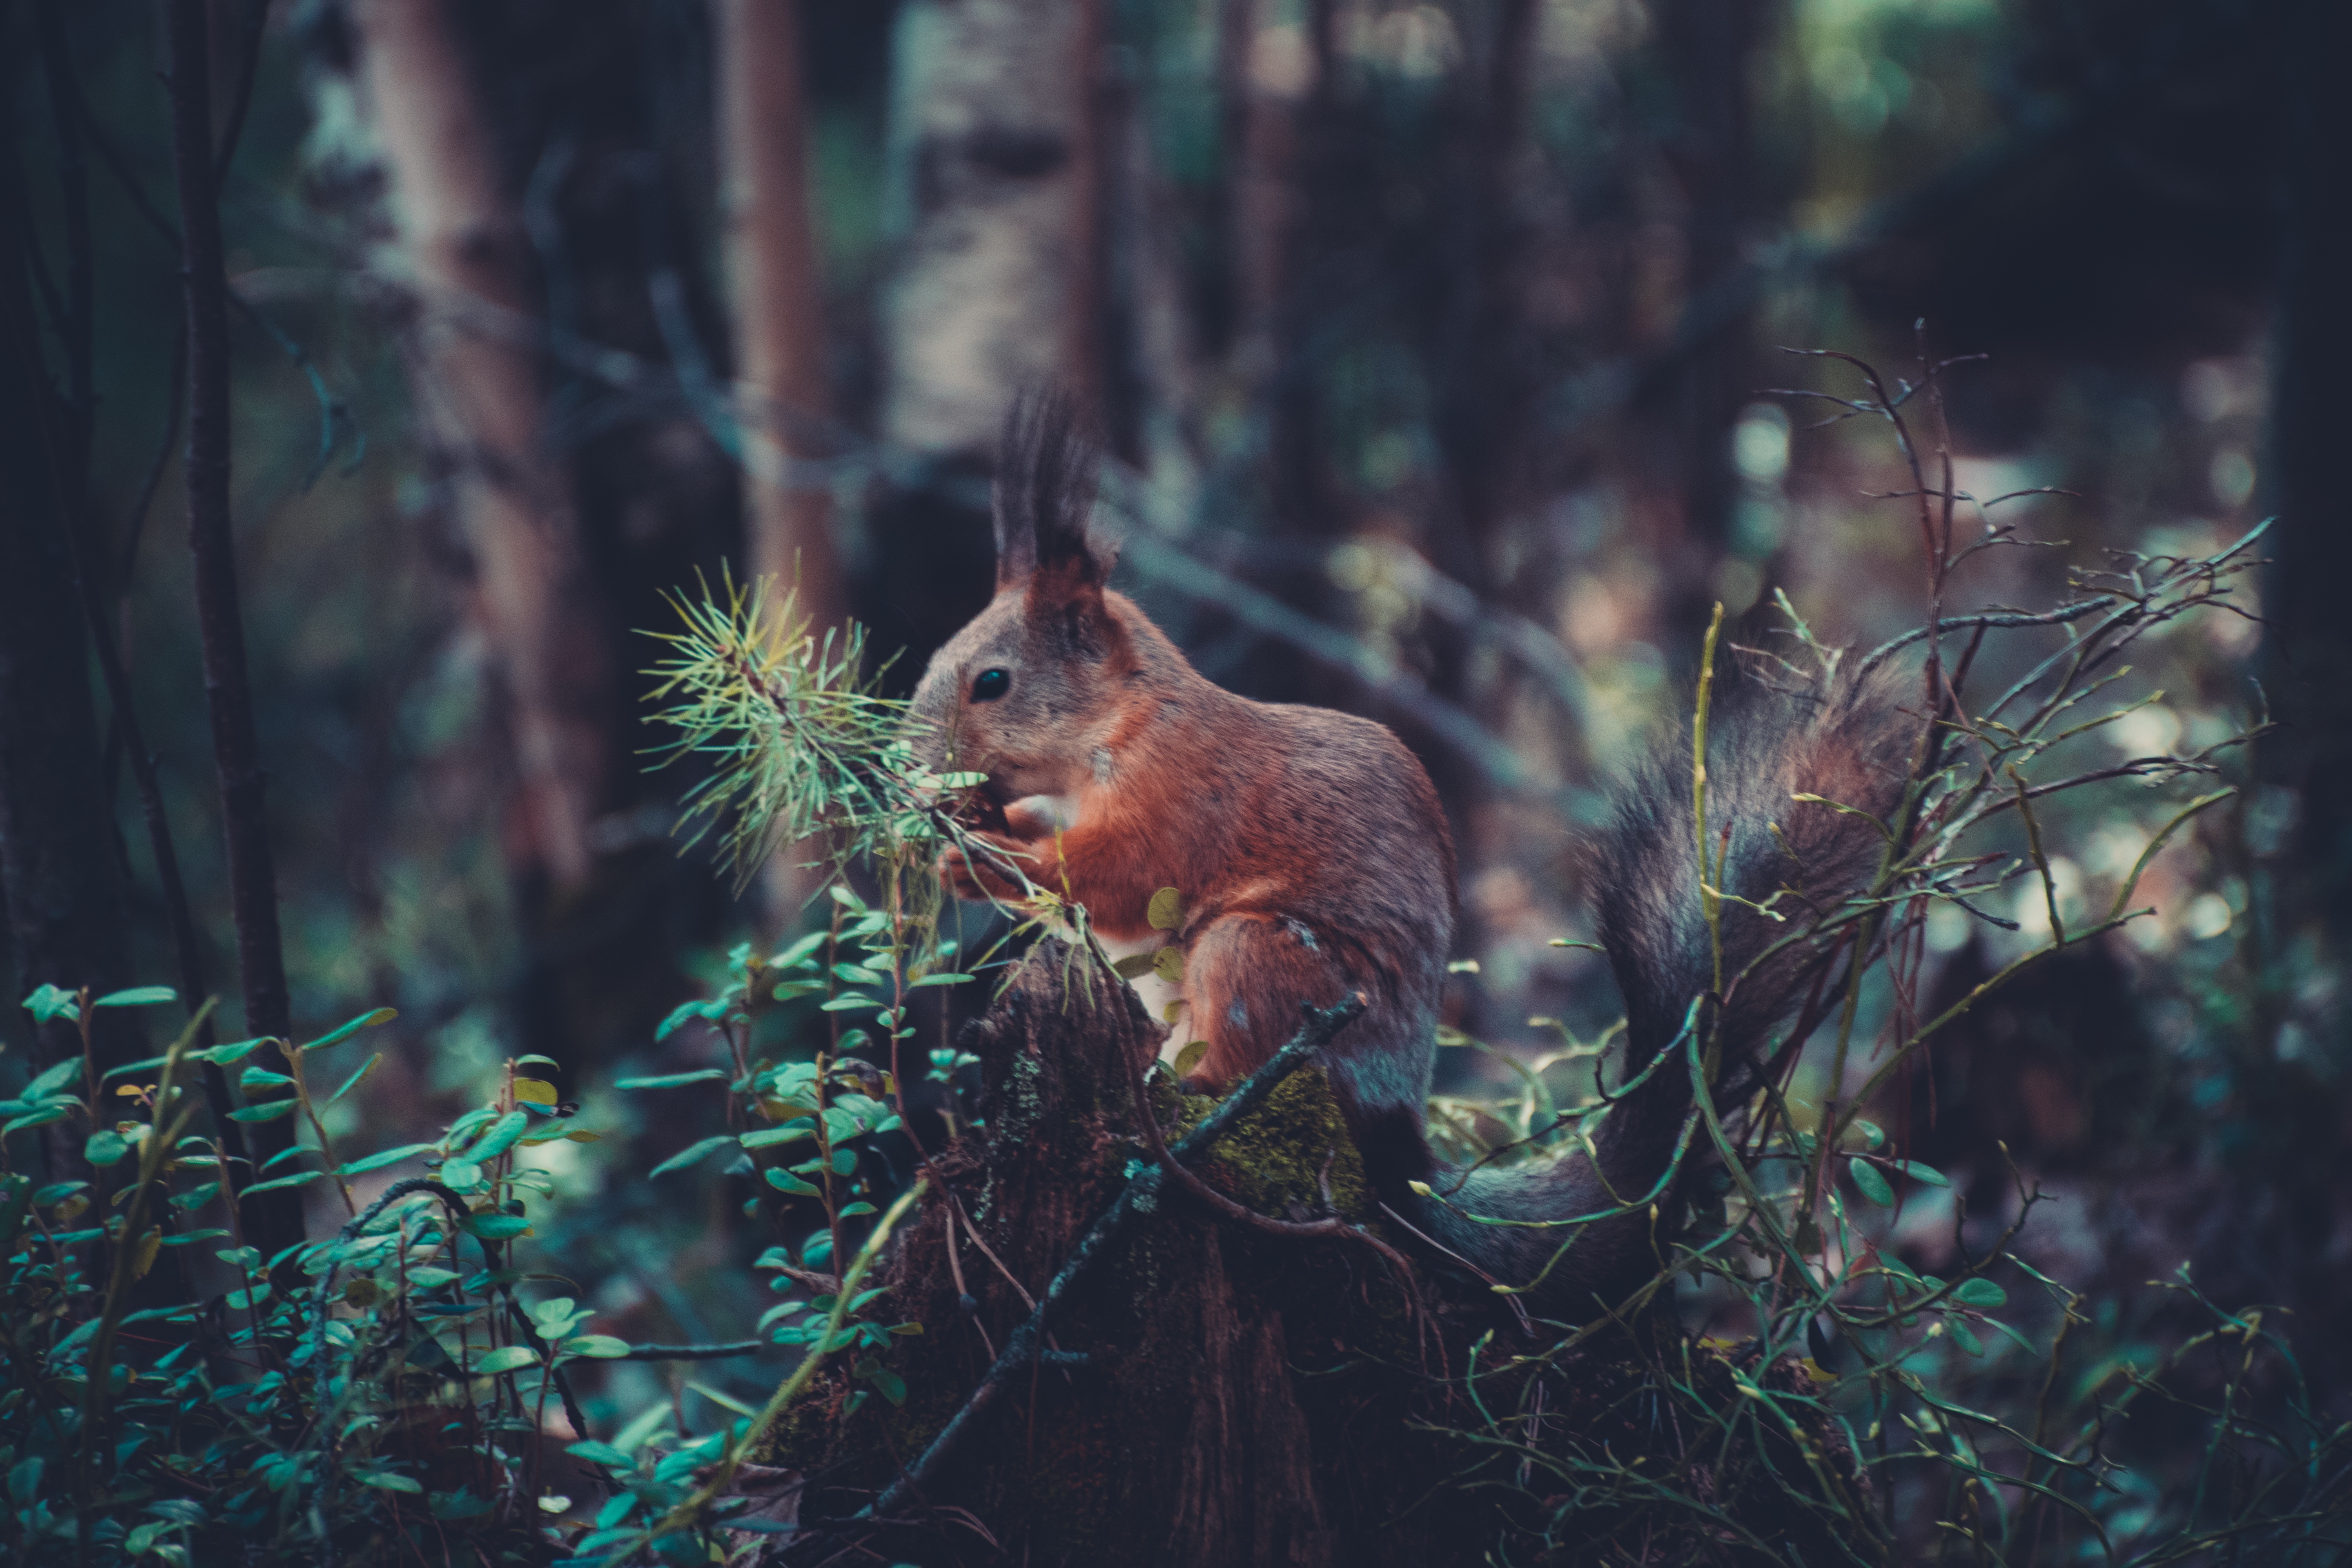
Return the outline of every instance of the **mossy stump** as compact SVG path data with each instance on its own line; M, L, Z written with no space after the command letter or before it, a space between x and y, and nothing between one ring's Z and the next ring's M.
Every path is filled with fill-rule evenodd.
M1463 1394L1462 1373L1537 1348L1482 1287L1423 1260L1406 1279L1360 1241L1268 1236L1223 1219L1171 1190L1055 1318L1049 1359L1023 1373L904 1515L852 1521L952 1417L1084 1236L1146 1158L1125 1064L1157 1054L1163 1035L1129 992L1055 942L1037 947L964 1043L981 1059L985 1125L935 1153L938 1182L868 1282L888 1286L887 1318L923 1324L887 1354L908 1391L901 1406L869 1397L844 1415L853 1385L843 1367L815 1380L772 1430L757 1462L805 1478L796 1510L805 1535L772 1542L765 1560L904 1563L1416 1568L1483 1563L1504 1534L1535 1547L1517 1561L1587 1561L1561 1544L1545 1485L1460 1486L1512 1474L1510 1456L1459 1434L1488 1424ZM1308 1066L1223 1140L1201 1174L1260 1214L1292 1220L1337 1214L1378 1228L1377 1206L1323 1073ZM1650 1325L1551 1364L1549 1413L1512 1426L1538 1443L1585 1420L1621 1453L1651 1436L1623 1421L1664 1343L1637 1354L1633 1341L1665 1334L1686 1366L1693 1352L1669 1326ZM1152 1109L1171 1137L1211 1108L1159 1077ZM1523 1391L1490 1371L1481 1393L1489 1411L1517 1408ZM1599 1547L1630 1522L1606 1509L1578 1539ZM1749 1482L1721 1472L1701 1479L1735 1506ZM1776 1483L1759 1506L1790 1512Z

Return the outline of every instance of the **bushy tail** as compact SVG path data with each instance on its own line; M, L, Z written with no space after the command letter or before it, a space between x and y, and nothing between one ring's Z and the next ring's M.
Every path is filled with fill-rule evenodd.
M1440 1167L1412 1220L1435 1240L1503 1283L1523 1285L1544 1274L1530 1303L1540 1315L1582 1319L1616 1304L1659 1268L1666 1252L1643 1207L1623 1217L1572 1229L1482 1225L1471 1217L1559 1221L1640 1202L1665 1173L1692 1100L1683 1030L1696 999L1707 998L1697 1025L1720 1064L1715 1079L1717 1105L1736 1104L1756 1088L1771 1032L1791 1017L1829 962L1832 941L1797 942L1759 963L1766 952L1868 888L1887 844L1880 828L1899 808L1917 723L1900 715L1883 685L1849 683L1793 694L1746 679L1727 684L1710 712L1706 805L1708 858L1723 853L1719 1003L1715 1002L1718 949L1706 918L1694 815L1690 737L1660 748L1617 792L1612 820L1587 861L1601 936L1625 1000L1628 1031L1621 1081L1629 1081L1670 1048L1675 1056L1606 1112L1593 1134L1600 1169L1586 1155L1464 1172ZM1853 809L1791 799L1804 794Z

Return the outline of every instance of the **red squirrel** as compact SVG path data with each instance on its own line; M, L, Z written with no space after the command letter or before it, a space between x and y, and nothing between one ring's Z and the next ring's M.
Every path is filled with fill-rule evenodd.
M1097 456L1058 396L1020 399L1005 425L995 489L996 592L991 604L932 657L911 711L931 763L980 773L981 837L1018 857L1031 879L1081 904L1112 954L1149 951L1170 934L1184 958L1170 1047L1206 1042L1187 1087L1221 1093L1265 1062L1299 1027L1301 1002L1325 1005L1360 990L1369 1005L1321 1058L1381 1200L1412 1226L1491 1279L1519 1286L1543 1275L1532 1300L1549 1314L1585 1314L1645 1280L1657 1266L1645 1215L1591 1226L1546 1273L1568 1231L1478 1224L1468 1216L1561 1221L1645 1194L1664 1171L1691 1101L1687 1071L1669 1063L1601 1120L1596 1153L1462 1173L1437 1161L1423 1136L1440 1002L1456 919L1455 856L1436 792L1416 757L1383 725L1333 710L1252 701L1209 683L1132 601L1106 585L1114 556L1088 530ZM1908 737L1885 704L1855 690L1797 699L1744 681L1715 701L1709 749L1709 827L1730 827L1724 889L1760 904L1786 886L1824 910L1866 884L1885 842L1868 820L1790 797L1811 793L1882 818L1900 801ZM1601 940L1627 1003L1627 1075L1676 1042L1692 1003L1715 984L1715 948L1701 914L1686 740L1678 758L1666 747L1617 792L1613 820L1587 859ZM1792 957L1748 974L1721 1004L1719 1098L1744 1096L1766 1038L1813 979L1821 961ZM1722 914L1724 974L1739 974L1781 929L1749 908L1727 902ZM1020 891L986 861L950 851L940 869L959 895L1017 900ZM1163 934L1147 918L1156 889L1178 889L1181 925Z

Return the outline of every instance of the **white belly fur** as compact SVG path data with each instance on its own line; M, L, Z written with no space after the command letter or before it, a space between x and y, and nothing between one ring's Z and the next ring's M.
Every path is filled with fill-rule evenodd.
M1183 1000L1183 989L1160 978L1156 973L1148 971L1128 981L1155 1021L1165 1023L1168 1005ZM1122 942L1098 936L1101 945L1114 961L1154 952L1163 944L1161 934L1155 932L1149 938ZM1160 1054L1162 1060L1172 1063L1185 1044L1193 1037L1188 1013L1180 1013Z

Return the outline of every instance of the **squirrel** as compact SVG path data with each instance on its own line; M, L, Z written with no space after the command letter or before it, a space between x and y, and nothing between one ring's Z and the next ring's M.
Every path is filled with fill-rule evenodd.
M1171 935L1182 955L1170 1047L1205 1041L1185 1087L1221 1094L1265 1061L1297 1030L1302 1001L1324 1006L1359 991L1368 1005L1320 1058L1379 1199L1397 1219L1492 1282L1535 1287L1527 1300L1548 1316L1606 1310L1656 1271L1650 1217L1632 1213L1572 1232L1474 1220L1560 1221L1630 1204L1664 1174L1692 1102L1688 1071L1665 1062L1602 1117L1591 1152L1466 1171L1440 1161L1424 1136L1441 999L1457 914L1454 851L1436 790L1414 754L1384 725L1329 710L1249 700L1209 682L1131 600L1106 585L1115 555L1089 529L1098 456L1061 396L1018 398L1003 427L994 495L996 589L991 604L933 656L909 704L930 764L975 773L976 837L1016 858L1037 887L1066 891L1114 957L1151 951ZM1900 805L1912 738L1884 697L1861 685L1793 695L1741 679L1715 699L1708 738L1708 825L1730 831L1721 846L1720 974L1740 978L1717 1000L1717 945L1702 914L1688 747L1663 747L1617 790L1611 820L1585 859L1601 941L1625 999L1627 1078L1682 1039L1694 998L1709 997L1719 1105L1737 1104L1761 1081L1763 1047L1828 962L1799 946L1757 965L1783 929L1769 907L1791 893L1823 912L1867 886L1886 843L1879 824ZM1018 902L1023 893L987 856L949 850L939 869L959 896ZM1150 902L1167 885L1180 892L1178 929L1155 930Z

